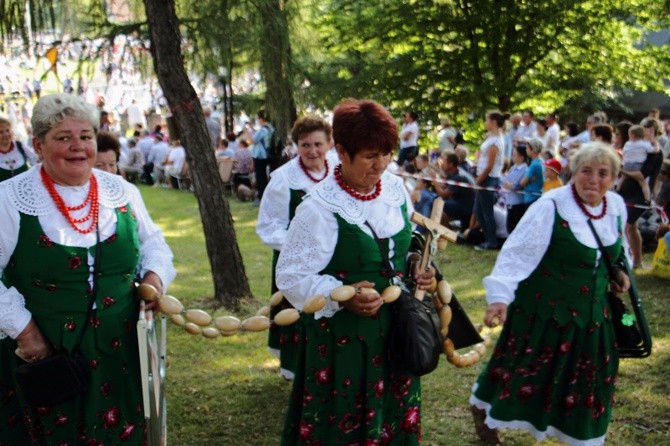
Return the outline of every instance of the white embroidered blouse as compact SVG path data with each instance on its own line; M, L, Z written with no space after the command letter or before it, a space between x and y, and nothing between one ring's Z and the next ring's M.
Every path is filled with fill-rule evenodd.
M318 184L311 180L302 169L299 163L299 157L295 157L272 173L271 179L263 194L259 210L256 232L260 239L272 249L280 251L285 241L288 230L289 222L290 190L297 190L309 191ZM327 173L325 168L320 172L312 175L319 180ZM328 160L328 175L332 175L335 166Z
M488 304L497 303L509 304L513 302L518 284L532 273L540 263L550 243L556 210L569 224L570 229L578 241L589 248L598 249L598 245L587 223L587 218L574 200L570 184L543 194L526 212L515 229L503 245L491 274L483 279ZM613 244L619 236L619 229L616 218L621 217L621 226L625 225L627 212L625 204L621 196L613 192L606 192L607 212L604 218L592 221L596 231L605 246ZM599 215L602 211L603 203L596 207L585 206L592 215ZM628 243L624 233L623 247L628 257ZM598 260L601 254L598 250Z
M304 199L291 222L276 268L276 279L277 285L289 302L297 309L302 309L306 300L317 294L322 294L327 297L327 306L315 314L316 319L333 316L339 309L338 303L329 299L330 291L344 283L334 276L319 274L330 262L338 241L338 225L335 213L348 223L356 225L364 232L372 236L371 232L364 222L368 221L380 238L389 238L399 232L405 224L401 207L406 202L408 215L412 215L413 209L402 179L386 171L382 176L382 191L379 197L370 201L357 200L342 189L331 175L313 189ZM389 250L391 260L395 254L392 242Z
M90 247L96 244L96 233L81 234L75 231L59 211L42 183L39 171L42 165L36 165L26 172L0 184L0 213L3 223L0 227L0 275L8 263L18 242L20 219L20 213L38 217L39 222L46 235L54 242L62 245L76 247ZM137 188L116 175L93 169L93 173L97 179L99 194L99 223L100 239L105 239L113 235L116 229L116 208L129 204L136 218L140 245L140 275L144 276L150 270L160 277L165 291L177 274L172 263L173 255L160 229L152 220ZM31 315L25 307L24 297L14 287L8 288L0 281L0 339L7 336L16 338L30 321ZM75 205L83 202L88 194L90 182L82 186L70 187L56 185L57 190L67 205ZM73 217L81 218L88 212L87 208L73 212ZM88 265L92 272L94 257L89 254Z

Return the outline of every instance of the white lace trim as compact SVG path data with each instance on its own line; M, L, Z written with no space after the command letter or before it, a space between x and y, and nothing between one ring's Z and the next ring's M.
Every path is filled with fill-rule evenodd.
M360 225L368 221L373 202L377 200L389 205L399 207L406 201L407 195L402 179L386 171L382 175L381 179L382 183L382 191L379 197L374 200L368 201L361 201L351 196L338 185L334 176L330 176L311 191L310 193L323 207L332 212L337 214L344 219L347 223Z
M570 446L601 446L605 441L606 435L588 440L579 440L566 434L560 430L552 426L548 426L544 432L537 429L530 423L526 421L517 420L509 421L503 421L492 418L489 414L490 413L491 405L471 395L469 403L478 408L486 411L486 417L485 422L488 427L492 429L518 429L528 431L539 442L543 441L548 437L554 437ZM473 391L477 388L476 382Z
M7 337L15 338L20 334L31 319L31 314L25 307L25 298L13 287L8 289L0 282L0 339Z
M41 180L39 171L42 165L36 165L23 175L18 176L2 183L2 192L6 193L13 207L23 214L34 216L45 216L58 211L57 207L49 195ZM99 201L100 205L111 208L116 208L127 204L129 200L127 189L124 185L121 177L95 169L91 170L99 183ZM56 185L57 190L61 192L69 187ZM87 191L90 186L90 181L81 187Z
M312 189L317 184L306 175L299 163L300 159L298 155L275 172L277 173L281 170L290 189L297 190L304 190L306 191ZM325 173L325 168L312 176L318 179L322 178ZM333 167L329 161L329 166L328 175L332 175Z

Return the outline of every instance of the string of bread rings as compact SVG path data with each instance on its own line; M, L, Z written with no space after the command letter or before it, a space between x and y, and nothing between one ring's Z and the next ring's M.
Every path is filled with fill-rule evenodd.
M301 311L294 308L282 309L270 320L271 309L282 302L284 295L278 291L271 296L269 304L260 308L255 315L243 320L231 315L220 316L215 318L202 309L185 309L182 303L174 296L164 295L160 297L160 311L168 317L172 323L184 329L188 333L214 339L220 336L232 336L240 332L259 332L269 329L271 325L286 326L293 324L300 318ZM443 350L448 361L457 367L468 367L478 362L483 356L490 341L488 337L484 335L484 342L476 344L468 352L461 354L455 349L454 344L448 336L452 312L449 306L452 296L451 288L446 280L436 281L428 292L433 294L433 301L438 312L441 324L441 332L444 339ZM330 294L330 300L341 302L351 299L356 293L356 287L344 285L334 289ZM323 309L327 302L325 295L315 295L305 302L302 313L311 314ZM140 284L137 289L138 297L148 302L158 299L157 289L149 284ZM385 304L389 304L398 299L401 293L401 288L395 284L383 289L381 296Z

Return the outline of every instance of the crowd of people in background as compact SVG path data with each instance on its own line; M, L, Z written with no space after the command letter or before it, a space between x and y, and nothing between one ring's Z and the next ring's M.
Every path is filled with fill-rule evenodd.
M540 118L530 109L508 115L497 111L488 112L485 119L486 134L479 148L474 154L472 164L468 164L459 153L470 153L461 132L454 128L448 119L444 119L437 135L438 147L428 151L428 155L416 155L403 146L402 133L411 124L416 124L416 113L404 114L396 165L389 167L400 174L406 175L405 183L419 212L429 216L433 200L438 196L446 200L442 222L458 230L460 240L474 245L477 250L499 249L529 207L544 194L569 182L572 174L568 163L583 144L596 141L610 145L623 161L623 167L615 187L629 206L626 228L635 268L642 265L642 240L637 221L647 208L665 203L660 195L662 177L658 177L664 159L670 158L670 121L662 120L658 109L652 109L647 116L638 123L623 120L613 126L603 111L588 116L582 129L575 121L561 123L558 115L550 113Z

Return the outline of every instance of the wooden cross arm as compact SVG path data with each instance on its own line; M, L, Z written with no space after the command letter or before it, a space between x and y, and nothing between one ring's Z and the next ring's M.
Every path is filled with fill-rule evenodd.
M452 242L457 242L457 233L443 226L438 222L436 222L425 216L419 213L414 212L411 217L411 221L416 224L426 228L431 235L438 234L440 239L443 239Z

